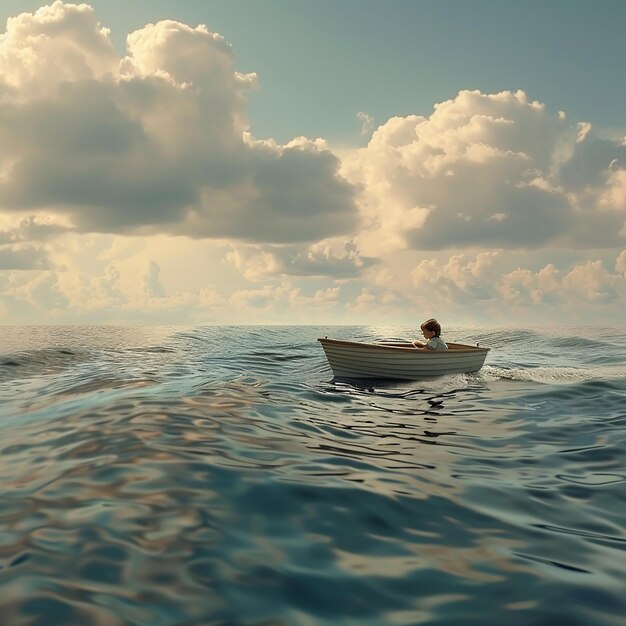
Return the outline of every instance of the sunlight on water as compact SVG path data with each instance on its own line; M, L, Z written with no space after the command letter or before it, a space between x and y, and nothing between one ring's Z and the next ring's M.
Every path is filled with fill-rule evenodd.
M397 327L13 328L2 336L0 347L0 615L11 626L51 625L330 624L518 624L551 623L614 625L626 614L624 579L626 459L626 331L600 328L592 338L572 330L450 328L446 339L492 347L482 371L407 383L334 381L316 337L370 340L413 337L415 329Z

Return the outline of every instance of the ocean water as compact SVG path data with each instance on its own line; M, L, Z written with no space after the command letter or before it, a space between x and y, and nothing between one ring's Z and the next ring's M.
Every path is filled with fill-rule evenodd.
M414 382L357 384L334 380L316 338L377 339L418 337L417 329L398 327L0 327L0 625L5 626L141 626L494 625L623 626L626 615L626 328L449 328L444 338L492 347L482 371Z

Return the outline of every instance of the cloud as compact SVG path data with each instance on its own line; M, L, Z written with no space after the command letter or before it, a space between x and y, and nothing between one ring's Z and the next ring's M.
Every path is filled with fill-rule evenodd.
M357 118L361 123L361 135L369 135L374 127L374 118L368 114L364 112L357 112Z
M626 280L626 250L623 250L619 255L616 260L615 271L622 274L624 279Z
M130 33L124 53L119 56L91 6L58 2L10 20L0 40L0 311L15 321L235 323L397 322L434 315L448 321L475 321L623 319L626 289L626 140L604 136L588 122L575 123L520 91L489 94L469 90L436 105L430 114L392 117L373 132L373 117L360 111L356 116L371 139L366 148L335 148L324 139L299 137L284 143L255 136L247 121L247 98L258 82L255 74L238 71L231 44L208 28L165 20Z
M355 279L376 263L375 259L362 256L354 242L336 239L337 240L324 240L308 246L231 246L231 251L227 253L226 259L240 271L248 280L257 281L278 275L308 277L326 277L338 280Z
M432 260L423 261L417 265L411 273L414 285L425 294L439 292L450 298L469 298L483 300L493 297L492 286L499 273L497 266L501 253L500 251L478 253L472 260L464 254L452 255L445 264Z
M160 281L160 268L156 262L150 261L143 277L143 283L145 292L151 297L158 298L163 298L166 296L164 288Z
M0 308L4 309L9 315L22 323L39 320L41 315L48 321L67 308L69 302L59 285L57 277L54 272L46 271L37 273L11 272L0 274Z
M91 279L90 284L90 297L87 301L90 307L96 309L100 308L113 307L126 304L128 301L120 286L120 271L114 263L110 263L106 267L103 275L97 276Z
M261 323L300 323L310 319L312 314L319 322L321 315L328 314L336 309L340 301L341 287L332 287L316 290L310 295L303 293L301 289L289 281L283 281L277 285L266 285L261 288L246 290L239 290L232 294L229 300L229 305L235 322L248 319L252 316Z
M46 269L51 268L46 252L37 247L13 245L0 245L0 270L21 270Z
M42 221L32 217L19 220L12 225L10 219L7 227L0 230L0 244L30 241L44 241L57 235L67 232L68 228L60 224L49 221Z
M551 323L584 322L592 315L596 319L621 321L626 303L626 249L608 257L557 264L538 260L519 266L502 251L468 252L425 259L410 268L404 260L396 278L390 265L374 266L364 272L363 279L332 283L313 281L301 284L283 277L277 280L275 271L248 277L260 283L253 288L244 288L229 276L223 284L208 285L206 272L189 271L189 259L185 261L186 271L176 270L184 246L153 261L148 258L168 246L145 239L145 251L124 250L130 239L120 242L113 237L109 248L104 249L98 240L78 251L71 242L80 236L68 235L65 256L52 256L55 265L67 263L67 270L0 271L0 309L8 320L95 323L102 322L209 323L347 323L416 324L416 319L430 316L441 317L447 324L497 322ZM211 280L229 272L227 267L216 266L202 250L208 243L192 241L189 257L208 269ZM244 264L239 271L252 271ZM96 258L92 268L89 258Z
M347 309L352 313L370 315L374 313L383 317L389 312L389 308L399 305L408 307L409 304L408 299L386 289L373 289L365 287L361 289L360 293L352 300L347 303Z
M121 59L116 55L107 30L100 25L91 6L56 2L31 14L25 13L8 21L0 47L0 212L58 215L79 232L126 233L168 233L200 238L229 238L258 242L306 242L350 232L356 227L356 189L339 174L340 161L324 143L299 139L284 145L256 139L248 132L245 107L247 94L256 84L256 75L236 71L233 52L224 38L201 25L194 28L171 20L151 24L127 36L128 55Z
M619 254L615 264L615 272L611 272L600 259L576 263L567 270L559 270L552 262L538 269L520 268L507 272L498 268L502 251L477 253L474 257L463 254L453 255L445 262L423 261L414 268L412 276L419 295L426 295L432 305L440 308L444 305L466 301L470 303L483 302L485 307L500 308L503 314L520 307L527 309L534 308L534 315L544 307L559 310L562 318L575 317L579 313L600 304L615 306L617 311L626 304L626 275L622 273L626 251Z
M47 93L62 84L86 80L103 80L117 72L118 59L109 37L109 31L97 22L93 9L86 4L72 5L57 1L49 6L43 6L34 13L23 13L7 20L7 29L0 39L0 73L5 95L24 101L46 97Z
M626 293L626 289L623 278L610 273L599 260L577 265L563 278L562 284L565 289L574 296L575 300L579 300L590 302L609 302L621 300Z
M258 242L280 242L287 243L312 241L349 232L358 226L355 199L356 190L338 175L340 161L332 152L316 143L301 138L284 146L276 146L250 139L245 163L249 166L244 180L238 188L225 191L204 190L201 205L208 207L205 214L191 214L176 232L193 236L222 237Z
M363 187L361 210L368 229L358 237L367 252L405 247L421 250L472 248L484 246L503 248L535 248L548 245L564 247L614 247L626 243L624 188L626 173L626 148L623 142L598 137L590 124L571 125L564 114L553 115L540 102L530 102L523 91L486 94L475 91L462 91L453 99L436 105L430 117L412 116L392 118L376 130L368 146L347 157L343 173L353 182Z
M4 219L0 216L0 222L6 226L0 229L0 270L35 270L50 269L54 266L49 257L49 251L45 245L47 240L67 231L64 226L50 222L44 222L31 218L18 220Z

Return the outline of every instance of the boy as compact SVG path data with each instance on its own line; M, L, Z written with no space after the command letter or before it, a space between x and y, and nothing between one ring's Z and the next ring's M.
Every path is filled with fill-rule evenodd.
M441 327L437 320L431 318L421 324L421 329L424 337L427 341L423 343L419 341L413 341L412 343L415 348L423 351L432 350L447 350L449 346L440 338L441 331Z

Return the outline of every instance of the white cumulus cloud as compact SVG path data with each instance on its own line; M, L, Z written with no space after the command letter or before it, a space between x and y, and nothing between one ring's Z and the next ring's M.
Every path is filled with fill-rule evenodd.
M481 247L514 248L534 248L550 245L565 247L613 247L626 242L624 190L626 149L622 142L605 139L596 135L590 124L572 126L564 115L550 113L542 103L529 101L524 91L485 94L475 91L462 91L454 99L437 104L429 117L413 116L392 118L376 130L368 146L347 157L343 169L349 179L363 187L362 213L369 227L359 236L366 252L404 247L422 250Z
M249 280L254 281L262 280L275 275L285 275L307 277L327 277L339 280L353 279L361 276L364 271L376 264L376 259L362 256L354 241L339 239L326 239L307 246L299 245L265 246L238 245L232 244L231 251L227 253L226 258L233 265Z
M107 29L100 25L92 9L87 6L58 2L10 20L0 45L0 213L55 214L79 232L137 233L171 233L200 238L229 238L259 242L304 242L349 232L356 226L355 190L339 173L340 159L322 142L300 140L284 145L251 137L246 118L246 94L257 83L255 74L236 71L233 49L223 38L202 25L193 27L169 20L145 26L127 37L128 54L122 59L115 54Z

